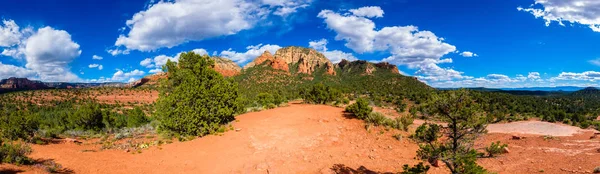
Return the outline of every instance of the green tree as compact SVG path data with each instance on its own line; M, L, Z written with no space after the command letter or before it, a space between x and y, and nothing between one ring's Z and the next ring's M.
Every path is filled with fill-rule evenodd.
M313 85L310 89L301 91L301 94L304 100L309 103L324 104L338 100L341 96L341 92L340 91L329 86L326 86L320 83Z
M420 143L420 148L417 153L420 158L426 160L435 165L438 160L444 162L446 166L453 174L464 173L486 173L487 171L476 163L477 157L482 156L473 147L473 143L475 139L486 131L486 117L481 114L480 105L473 100L467 90L460 90L458 91L452 91L442 94L431 106L431 111L438 116L444 121L448 123L448 127L443 127L433 124L424 124L418 128L414 136ZM442 133L447 139L440 140Z
M201 136L215 132L224 124L228 123L234 120L234 115L242 111L238 91L238 85L230 79L226 79L220 74L213 69L214 65L214 60L208 56L201 56L191 52L180 54L179 64L169 61L162 69L168 73L168 77L161 82L159 89L160 93L159 98L156 104L156 118L160 121L159 130L164 131L169 131L183 135Z

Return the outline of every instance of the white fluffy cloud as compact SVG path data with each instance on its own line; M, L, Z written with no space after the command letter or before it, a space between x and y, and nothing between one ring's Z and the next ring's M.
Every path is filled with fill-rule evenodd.
M70 63L81 54L80 46L71 40L71 35L63 30L56 30L50 27L45 27L40 29L33 35L27 39L25 47L25 54L27 62L26 67L37 72L42 80L57 81L75 81L80 79L70 71L69 63Z
M460 55L464 57L477 57L478 55L472 52L468 51L465 51L460 54Z
M219 56L222 57L227 58L239 64L247 63L248 62L259 56L266 51L268 51L272 53L273 54L282 47L278 46L280 45L274 45L268 44L266 45L260 44L256 45L252 45L247 47L245 52L238 52L231 49L223 51L220 52Z
M31 27L27 27L22 29L13 20L3 20L4 27L0 25L0 48L3 48L2 55L12 57L16 59L22 60L26 63L24 67L19 67L12 65L2 65L8 69L25 73L14 73L16 77L25 77L47 81L80 81L79 77L70 71L69 64L81 54L80 46L71 39L71 35L67 32L63 30L58 30L47 26L36 30Z
M113 76L111 79L111 81L117 81L121 82L125 81L129 82L133 81L137 78L138 78L146 73L137 69L134 70L129 72L125 72L121 70L117 70L117 71Z
M126 35L120 35L115 43L116 47L125 47L125 49L116 48L108 50L111 54L115 55L125 53L130 50L150 51L165 47L170 48L191 41L197 41L220 36L232 35L244 30L252 28L260 21L265 20L272 14L283 16L296 12L297 8L307 7L311 0L296 1L288 0L264 0L260 1L246 0L177 0L173 1L161 1L150 6L146 10L138 12L130 20L125 21L129 30Z
M17 77L36 78L34 77L38 74L37 73L31 70L25 68L12 65L2 64L0 61L0 79L4 79L12 77Z
M565 26L564 21L575 25L575 23L587 26L596 32L600 32L600 1L596 0L535 0L535 4L528 8L518 7L518 10L530 13L536 17L534 18L541 18L546 21L546 26L548 26L553 22L557 22L560 26Z
M553 79L554 80L574 80L587 81L591 81L596 82L594 81L600 80L600 72L592 71L588 71L580 73L568 72L563 72Z
M378 17L383 17L384 11L378 6L370 6L368 7L362 7L357 9L353 9L349 10L353 15L358 16L366 17L371 18L375 17L380 18Z
M92 59L97 60L101 60L104 58L102 57L97 55L93 55L92 58Z
M528 76L526 77L529 79L534 80L541 79L540 74L539 72L529 72Z
M378 31L374 22L368 18L378 17L382 17L384 12L378 7L364 7L362 8L348 10L352 13L340 13L329 10L322 10L317 16L323 19L328 28L336 32L335 39L346 41L346 46L359 54L379 51L390 53L392 55L382 60L396 64L407 65L409 68L418 69L417 73L421 79L436 81L440 80L455 79L467 79L471 77L461 75L464 73L452 69L439 67L438 64L443 63L449 63L453 60L442 56L456 51L456 47L444 42L444 39L436 36L433 32L420 30L415 26L399 26L383 27Z
M98 68L98 70L102 70L103 69L103 65L95 64L91 64L87 66L90 68Z
M318 51L323 53L328 59L334 63L338 63L343 59L344 59L351 61L356 60L358 59L351 54L353 53L348 53L338 50L333 50L331 51L327 49L328 40L324 39L320 39L322 40L314 41L310 41L308 46Z

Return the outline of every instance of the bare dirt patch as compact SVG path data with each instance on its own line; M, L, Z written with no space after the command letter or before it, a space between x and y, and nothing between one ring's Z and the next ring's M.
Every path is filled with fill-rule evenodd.
M564 136L569 136L586 131L577 127L566 125L561 124L538 121L522 121L520 122L504 123L487 125L488 133L524 134L537 135Z

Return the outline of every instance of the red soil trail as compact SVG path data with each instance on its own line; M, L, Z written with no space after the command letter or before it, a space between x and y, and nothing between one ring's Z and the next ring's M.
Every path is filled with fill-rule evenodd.
M233 124L238 131L230 131L221 136L209 136L186 142L177 142L163 146L159 149L155 147L145 150L140 154L133 154L115 150L108 150L96 152L82 152L82 150L93 149L93 145L57 144L40 146L34 145L34 153L30 156L36 159L52 159L77 173L238 173L320 173L329 169L335 164L343 164L352 168L364 166L370 170L385 172L398 172L405 163L414 164L418 162L414 157L418 147L407 140L399 141L392 137L395 131L381 133L376 129L371 129L370 133L366 130L362 121L343 117L343 108L315 105L293 105L286 107L240 115Z
M238 131L229 131L221 135L212 135L185 142L177 142L144 150L141 154L133 154L118 150L110 150L98 151L100 145L78 145L71 143L44 145L33 145L34 152L31 157L38 160L51 159L76 173L222 173L331 173L330 168L335 164L341 164L354 169L363 166L369 170L380 172L400 172L402 164L415 164L420 161L414 159L418 146L407 138L409 133L392 130L387 132L380 128L365 129L363 121L344 117L343 109L329 106L293 104L287 107L239 115L233 125ZM475 147L481 150L492 142L500 141L509 145L509 153L493 158L480 159L478 163L492 172L503 174L536 173L590 173L595 166L600 166L600 138L590 138L595 133L591 131L579 131L571 136L562 136L552 139L542 136L556 131L543 132L539 129L554 129L543 123L533 121L491 125L493 132L482 137L476 141ZM34 167L17 167L5 164L0 166L0 170L26 171L24 173L39 173L44 171ZM444 167L433 167L429 173L449 173ZM404 137L401 142L391 136L400 132ZM511 138L515 133L527 138L517 140ZM529 126L527 130L516 129L515 125L523 127L522 123ZM87 150L97 150L97 152L83 152Z

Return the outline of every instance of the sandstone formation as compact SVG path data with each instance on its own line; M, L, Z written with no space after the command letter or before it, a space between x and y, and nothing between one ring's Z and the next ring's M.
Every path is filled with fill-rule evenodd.
M225 58L215 57L212 58L216 61L215 62L214 69L221 74L226 77L229 77L234 76L240 73L241 71L241 66L240 68L237 64L230 60Z
M315 71L316 68L326 68L326 73L331 75L335 75L335 71L333 65L330 60L321 53L313 49L308 48L298 47L291 46L291 47L282 48L277 51L275 55L275 59L280 59L284 60L288 64L298 64L298 73L311 74Z

